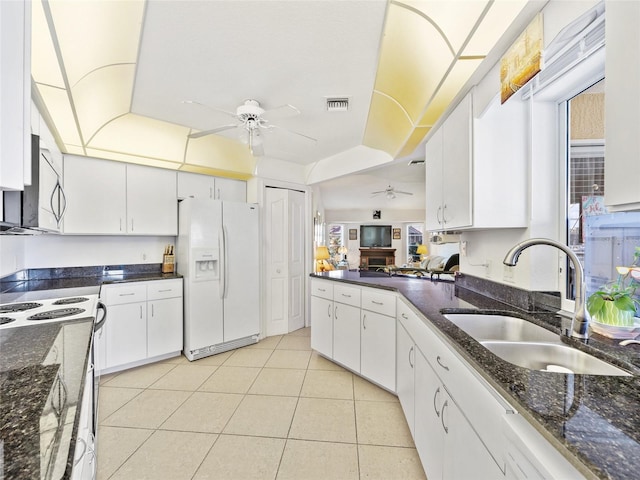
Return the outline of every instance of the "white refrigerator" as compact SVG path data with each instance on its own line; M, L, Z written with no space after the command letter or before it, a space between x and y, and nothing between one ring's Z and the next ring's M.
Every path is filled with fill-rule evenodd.
M184 354L191 361L257 342L260 330L259 211L257 205L244 203L204 199L186 198L179 203L179 231L176 254L177 272L184 277Z

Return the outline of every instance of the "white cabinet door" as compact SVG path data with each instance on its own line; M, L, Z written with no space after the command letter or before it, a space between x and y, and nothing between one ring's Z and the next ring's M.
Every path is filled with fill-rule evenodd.
M360 373L360 308L336 302L334 303L333 338L333 359L351 369Z
M361 310L361 362L360 371L362 375L392 391L396 389L395 380L396 342L395 336L396 332L396 318L365 310Z
M31 1L0 1L0 70L1 74L0 93L0 189L22 190L26 180L30 180L30 167L25 168L31 161L31 53Z
M152 357L164 354L176 352L182 349L183 341L182 297L149 301L147 315L147 356Z
M177 172L177 195L178 199L182 199L191 197L194 198L213 199L215 192L215 177L211 176L187 172Z
M425 226L426 230L438 230L442 229L442 221L441 216L442 212L443 190L443 162L442 158L443 142L443 129L441 126L431 137L426 144L425 151L426 180L425 184L426 204L426 215Z
M214 198L220 200L226 201L247 202L246 185L246 181L217 177L215 179L215 193Z
M397 347L396 370L396 391L412 435L415 437L414 419L415 379L414 380L416 350L413 341L399 321L397 323Z
M176 171L134 165L127 165L127 232L136 235L177 235L177 208L176 185Z
M463 227L472 226L472 221L471 148L472 108L471 95L469 94L459 103L446 120L443 127L442 162L443 167L442 194L442 225L445 230Z
M64 182L67 199L67 210L64 217L64 233L77 234L126 234L126 164L79 156L67 155L64 159Z
M125 364L145 359L147 355L147 303L128 303L130 304L108 305L108 327L106 331L106 356L107 368Z
M444 439L444 432L441 422L442 407L446 393L441 383L432 368L418 349L415 356L415 420L414 441L426 475L431 480L439 480L443 478L443 462L445 450Z
M311 347L320 353L330 358L333 356L333 302L329 300L311 295Z

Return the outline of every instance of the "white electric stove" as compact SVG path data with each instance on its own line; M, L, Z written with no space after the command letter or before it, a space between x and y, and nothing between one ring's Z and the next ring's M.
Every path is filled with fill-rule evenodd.
M72 320L91 317L95 317L98 294L92 293L87 295L82 294L71 296L49 298L33 300L29 300L29 295L22 296L18 302L0 304L0 329L12 328L37 325L54 322Z

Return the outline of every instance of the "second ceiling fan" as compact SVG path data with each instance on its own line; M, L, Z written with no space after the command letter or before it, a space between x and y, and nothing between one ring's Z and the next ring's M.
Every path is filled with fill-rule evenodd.
M249 99L236 108L236 114L197 102L188 100L182 103L199 105L224 114L235 119L235 123L223 125L210 129L189 134L188 137L194 139L213 134L217 134L228 130L237 129L241 140L249 145L252 155L257 156L265 155L262 134L274 130L283 131L315 143L317 139L303 134L271 123L271 119L288 117L301 114L299 110L293 106L288 104L266 110L261 107L258 101Z
M386 199L395 199L397 194L404 195L413 195L413 193L409 192L402 191L396 190L394 186L393 188L390 184L385 190L375 191L376 192L371 192L371 197L376 196L381 194L385 194Z

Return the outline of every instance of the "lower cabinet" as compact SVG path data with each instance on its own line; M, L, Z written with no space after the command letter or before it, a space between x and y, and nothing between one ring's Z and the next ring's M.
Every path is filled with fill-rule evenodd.
M415 437L414 425L415 407L415 365L416 349L413 341L401 323L397 321L396 344L396 391L411 433Z
M357 372L361 372L361 365L360 316L361 312L359 307L336 302L334 302L334 324L333 347L333 359L347 367Z
M396 322L395 318L375 312L362 310L361 335L360 341L361 357L360 373L365 377L392 391L396 390L395 365L395 338Z
M97 463L95 439L93 432L93 395L94 367L91 363L91 356L89 356L83 394L80 406L80 419L77 428L76 445L74 455L73 467L71 475L71 480L95 480L97 472Z
M484 445L420 350L416 350L415 359L415 400L415 415L414 438L417 450L428 478L432 480L442 479L453 480L483 479L492 480L503 477L504 474L486 449Z
M97 370L106 373L119 370L151 361L155 358L175 354L182 350L183 340L183 310L182 279L103 285L101 292L101 299L107 308L107 319L103 327L96 335L96 354Z
M315 296L311 296L311 347L326 357L333 358L333 301L328 299Z

